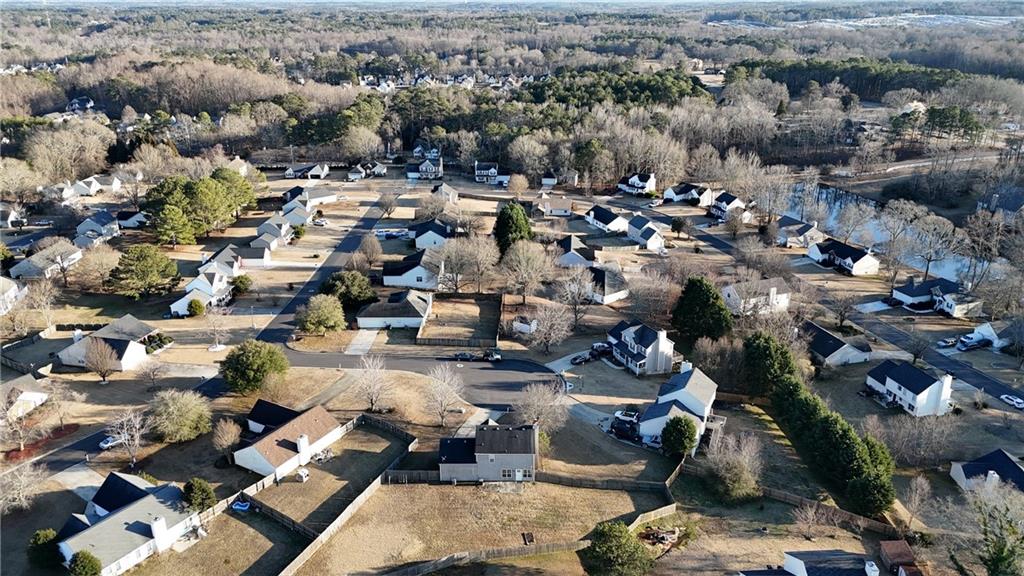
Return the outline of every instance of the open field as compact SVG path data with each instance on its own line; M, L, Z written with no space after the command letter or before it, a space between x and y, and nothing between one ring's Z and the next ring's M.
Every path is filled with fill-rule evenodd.
M403 442L369 426L361 426L351 431L330 447L334 454L333 458L322 464L311 463L305 467L310 471L309 481L302 483L293 478L284 479L279 485L269 487L256 496L262 502L315 530L320 531L327 527L370 482L392 461L406 449Z
M169 551L155 558L151 558L132 571L132 575L153 576L165 576L177 574L200 574L204 576L236 576L240 574L255 575L276 574L287 565L308 545L308 541L297 533L287 529L268 517L254 513L237 514L233 512L225 512L216 518L207 528L208 535L181 552Z
M0 540L0 573L14 575L24 575L55 576L68 574L65 568L59 566L55 568L41 568L30 564L26 552L26 546L33 533L37 530L47 528L59 530L72 512L81 512L84 508L85 502L71 491L66 489L56 481L49 480L40 486L38 495L29 509L4 515L0 521L3 527L3 536Z
M542 470L549 472L595 478L610 478L663 481L669 476L675 465L668 459L652 451L646 450L618 441L595 426L570 416L567 424L551 435L550 449L542 461Z
M468 297L434 299L431 315L427 320L421 335L425 338L461 339L483 339L496 338L500 313L500 303L496 300Z
M611 519L631 520L635 514L662 505L662 500L654 494L577 489L538 483L517 486L439 486L423 485L383 486L324 547L300 570L301 574L333 574L379 571L386 567L439 557L456 551L513 546L522 544L521 532L533 532L538 544L579 539L589 533L598 522Z

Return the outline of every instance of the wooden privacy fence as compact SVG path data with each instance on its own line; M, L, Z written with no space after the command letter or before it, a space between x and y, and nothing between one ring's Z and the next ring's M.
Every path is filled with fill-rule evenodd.
M258 512L269 517L291 531L296 532L312 540L316 539L320 535L317 531L300 522L293 519L285 513L279 511L252 495L246 497L254 506L259 508Z
M419 576L432 573L452 566L491 560L539 555L561 552L573 552L584 549L590 545L590 540L580 540L576 541L542 544L506 548L488 549L476 551L459 552L434 560L421 563L385 573L385 576Z
M717 402L734 403L743 403L766 407L771 405L770 399L763 397L757 397L741 394L722 392L716 392L715 401Z
M384 475L382 481L386 484L409 484L440 483L439 471L433 470L388 470Z
M534 479L538 482L549 483L578 488L585 488L603 490L636 491L656 492L661 494L669 501L673 500L670 492L665 482L643 481L625 479L576 477L541 471L537 471Z
M646 523L675 514L678 511L677 504L673 502L660 508L639 514L628 526L629 530L633 531L640 526Z
M828 509L831 513L841 521L858 528L872 531L890 537L900 537L897 529L890 525L846 511L837 507L828 505L817 501L805 498L781 490L765 487L761 490L766 497L796 506L805 505Z

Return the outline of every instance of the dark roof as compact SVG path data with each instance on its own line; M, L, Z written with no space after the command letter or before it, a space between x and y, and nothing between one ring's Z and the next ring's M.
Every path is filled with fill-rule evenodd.
M866 557L840 550L820 550L818 551L786 552L786 554L803 562L806 572L806 576L864 576Z
M606 268L595 266L590 266L589 270L592 276L595 287L595 291L602 295L614 294L626 289L627 285L625 278L619 271L613 268Z
M258 399L248 414L247 419L262 425L276 428L286 423L299 416L300 412L278 404L262 399Z
M911 297L925 296L932 293L933 289L938 289L941 294L957 293L959 289L959 284L944 278L933 278L924 282L909 282L901 286L894 288L894 290Z
M810 321L805 321L802 326L802 330L810 339L809 348L811 352L823 358L828 358L847 344L844 341L814 322Z
M417 174L420 172L419 167L421 163L410 162L406 164L406 173L413 173Z
M439 269L436 261L435 252L428 249L424 249L404 257L402 260L383 263L383 276L399 276L421 265L428 270L436 274Z
M640 236L642 240L649 240L654 236L659 234L658 230L653 227L647 227L641 232Z
M439 460L441 464L470 464L476 462L475 455L475 438L443 438L440 440L439 455Z
M622 334L626 329L642 324L640 320L634 319L629 321L623 320L616 324L612 329L608 331L608 335L617 340L621 340Z
M629 185L629 181L635 178L641 182L644 183L648 182L653 175L652 173L635 173L624 176L620 179L619 183L625 185Z
M434 219L411 225L407 228L414 233L416 238L421 236L430 231L431 231L445 238L449 238L451 235L450 228L436 219Z
M263 248L243 247L235 247L234 252L240 257L246 259L264 258L267 255L268 249L264 247Z
M639 422L643 422L673 414L674 412L678 412L691 415L701 421L702 415L696 414L680 402L674 400L670 402L659 402L647 406L639 418Z
M716 203L721 202L727 205L739 199L734 195L727 192L721 192L714 200Z
M116 217L106 210L94 212L86 221L92 221L100 226L104 226L116 222Z
M87 517L83 514L73 513L58 532L55 540L58 542L62 541L89 528L91 524Z
M495 162L477 162L475 165L475 171L488 171L492 169L497 170L499 164Z
M563 255L571 252L575 252L588 261L595 261L595 255L594 250L590 248L581 240L577 236L571 235L563 238L555 243L562 250Z
M787 216L782 216L777 223L780 230L791 232L797 236L801 236L814 229L815 226L795 218Z
M113 512L146 496L155 486L141 477L117 472L111 472L90 501L99 506L108 512Z
M425 293L414 290L406 290L391 294L386 301L381 301L369 304L357 313L357 317L372 318L422 318L426 316L430 301L430 297Z
M841 259L849 259L855 263L869 254L863 249L854 247L834 239L828 239L816 244L819 252L823 255L832 254Z
M141 213L138 211L119 211L116 215L116 219L120 221L129 220L134 217Z
M1019 490L1024 491L1024 463L1002 449L998 449L972 461L963 463L962 468L966 478L971 478L979 476L985 476L990 471L996 472L1002 481L1013 483Z
M587 212L592 215L594 219L603 224L609 224L621 217L604 206L595 205Z
M632 228L640 230L651 224L651 220L641 215L637 214L632 217L628 222L628 225Z
M646 348L658 341L658 332L644 324L641 324L634 332L634 337L633 338L634 342L642 347Z
M933 375L905 361L897 362L888 359L870 371L867 375L884 385L886 378L891 379L899 385L915 394L920 394L932 386L938 380Z
M536 434L536 427L532 425L517 426L487 425L477 427L475 441L475 454L533 454L537 453Z
M296 186L289 189L283 193L284 202L287 203L301 195L304 190L303 186Z

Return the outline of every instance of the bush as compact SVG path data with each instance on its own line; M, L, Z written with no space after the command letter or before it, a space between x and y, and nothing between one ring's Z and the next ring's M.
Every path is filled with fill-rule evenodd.
M294 239L301 239L306 233L306 229L305 225L298 225L294 230Z
M190 300L187 306L187 311L189 316L202 316L205 314L206 308L202 301L195 299L192 300Z
M681 460L692 453L697 443L697 429L694 421L690 418L675 416L668 420L662 431L662 449L669 456Z
M215 505L217 500L212 487L206 480L198 477L193 477L184 485L184 496L190 510L197 512L205 510Z
M77 552L73 555L69 564L69 571L72 576L100 576L102 569L102 565L99 559L89 551L82 550Z
M252 280L250 276L244 274L237 277L232 280L232 285L236 294L244 294L250 291L252 287Z
M590 545L580 553L587 573L592 575L611 576L637 576L647 573L653 566L655 562L642 543L631 533L626 525L622 521L602 522L595 528Z
M289 363L280 348L272 344L251 339L244 342L230 352L222 363L222 370L226 381L232 391L242 394L246 394L257 391L261 388L268 377L274 374L283 374L289 369Z
M192 440L212 430L212 416L209 400L197 392L169 389L158 392L150 403L151 420L154 430L163 441L172 443Z
M33 534L29 542L28 551L28 555L31 561L36 565L40 567L45 567L56 566L58 562L57 532L53 529L48 528L38 530Z
M345 309L352 309L377 299L376 294L372 287L369 279L366 275L354 270L333 273L320 287L321 293L337 297Z
M144 471L139 471L135 474L139 477L154 485L159 483L158 479L152 475Z

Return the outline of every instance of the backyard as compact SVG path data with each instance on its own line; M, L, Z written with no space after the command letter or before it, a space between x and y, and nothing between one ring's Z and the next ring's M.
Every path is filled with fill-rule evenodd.
M492 340L497 338L500 309L500 300L488 298L465 296L466 297L435 298L430 316L427 320L421 333L422 338L455 339L471 339Z
M673 462L653 451L642 449L615 439L596 426L570 416L567 424L551 435L550 449L542 460L542 470L549 472L591 478L607 478L664 481L671 473L675 466Z

